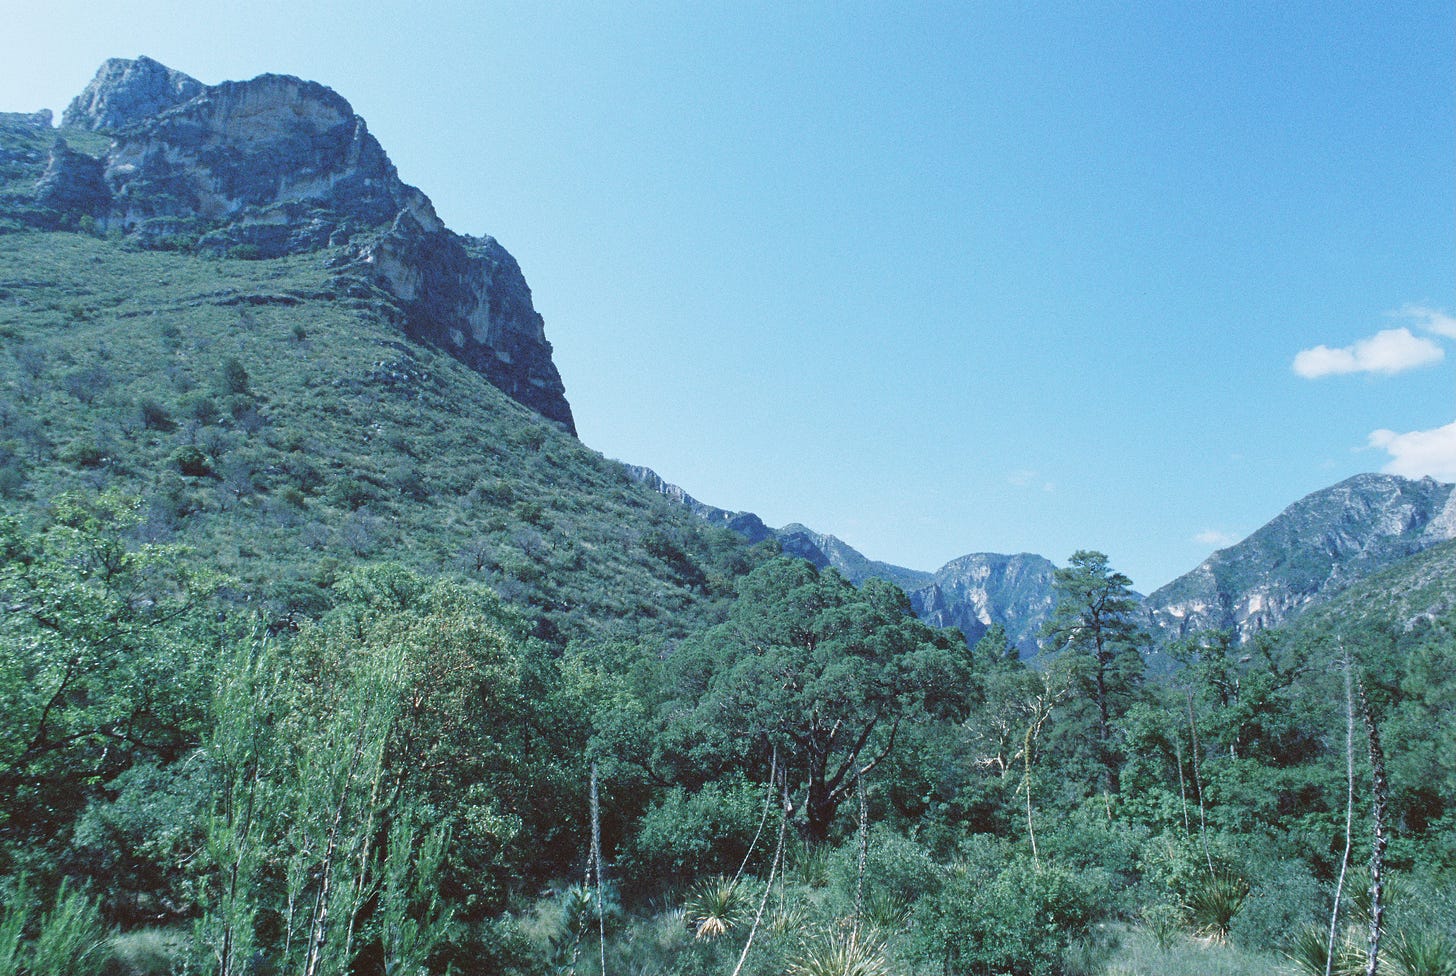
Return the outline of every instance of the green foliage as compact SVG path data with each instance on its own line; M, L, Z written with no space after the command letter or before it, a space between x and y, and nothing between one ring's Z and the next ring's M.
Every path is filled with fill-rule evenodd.
M1382 944L1382 957L1387 960L1394 976L1453 976L1456 972L1456 940L1438 930L1422 928L1409 932L1401 932Z
M682 637L713 617L732 589L732 578L765 558L730 531L709 527L683 508L628 479L621 468L535 416L443 351L405 341L387 304L359 295L363 285L326 266L332 253L253 261L224 261L128 248L79 234L30 232L5 236L0 273L10 298L0 304L0 391L13 408L0 411L0 445L14 443L25 470L0 486L12 510L32 519L56 495L109 485L140 498L148 533L187 544L197 562L235 577L237 601L280 618L316 615L329 601L310 582L327 558L350 565L390 557L428 575L461 573L469 549L489 554L466 571L530 615L537 634L561 645L574 638ZM186 447L189 494L181 506L163 471L179 472L176 452ZM138 404L162 405L177 427L147 426ZM260 294L289 296L286 304L249 306L242 300ZM409 382L388 379L376 369L383 355L390 361ZM239 307L248 308L252 326L239 328Z
M701 939L715 939L735 929L751 915L752 909L745 887L728 877L718 876L702 880L692 888L684 904L684 920L695 937Z
M188 574L173 547L135 544L127 534L137 521L137 503L109 492L89 499L66 495L54 500L52 520L38 532L28 533L13 519L0 518L0 633L8 650L0 659L0 686L8 703L0 725L0 868L22 848L28 856L59 842L100 785L118 776L141 756L168 762L181 756L198 735L203 699L202 644L208 634L198 601L208 584Z
M765 804L765 787L736 776L708 783L692 794L679 785L668 791L646 810L633 835L620 868L640 885L681 883L706 874L734 873L745 858L763 820ZM757 850L759 861L765 862L771 857L772 848Z
M1224 869L1207 876L1198 876L1186 895L1185 907L1196 932L1219 941L1225 940L1235 917L1243 906L1249 894L1249 882L1228 869Z
M64 882L57 891L51 908L36 919L30 892L24 878L19 878L0 910L0 976L71 976L102 971L110 955L106 933L94 901L82 892L71 890Z
M679 650L667 663L676 701L668 708L682 715L692 702L693 758L707 768L727 766L726 759L763 762L772 747L788 769L803 770L805 834L817 843L826 839L837 808L855 789L855 776L874 768L892 750L898 730L937 715L957 715L963 707L966 655L950 635L930 629L911 616L907 597L891 585L871 579L859 591L831 569L820 574L806 561L782 559L767 564L743 579L727 621Z
M995 973L1010 976L1047 976L1059 972L1065 951L1088 932L1097 915L1097 893L1073 873L1056 865L1035 866L1028 857L1017 856L999 866L989 863L968 865L953 873L939 894L921 899L911 913L911 933L915 956L923 964L948 973Z
M886 958L886 944L884 939L856 930L846 931L841 927L805 940L786 971L789 976L890 976L892 970Z
M1286 955L1300 976L1357 976L1365 972L1366 955L1356 933L1346 932L1336 936L1332 958L1329 941L1329 930L1327 926L1312 925L1300 929L1292 935Z
M1095 742L1094 757L1100 768L1100 786L1106 790L1115 789L1117 773L1122 759L1114 738L1114 724L1132 706L1145 669L1139 648L1147 639L1133 624L1132 615L1137 606L1128 577L1111 569L1107 557L1100 552L1080 550L1073 554L1066 568L1055 570L1056 605L1043 630L1045 652L1060 654L1085 707L1079 721L1090 728Z

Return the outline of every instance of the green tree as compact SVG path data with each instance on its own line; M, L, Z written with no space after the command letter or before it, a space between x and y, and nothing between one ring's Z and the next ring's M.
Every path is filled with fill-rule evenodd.
M1068 657L1084 697L1092 707L1097 760L1102 768L1103 789L1115 789L1119 757L1113 743L1113 722L1132 704L1145 667L1138 647L1146 640L1131 618L1137 606L1128 577L1111 569L1107 556L1097 551L1079 550L1072 555L1068 566L1055 571L1056 606L1043 631L1043 651Z
M139 518L137 502L113 493L96 497L62 496L53 503L53 519L36 533L26 532L15 518L0 519L0 693L6 704L0 717L0 837L9 845L45 850L63 836L63 828L105 784L143 756L164 763L177 759L197 741L207 696L202 653L208 629L199 612L202 582L180 569L177 548L134 544L129 534Z
M770 562L743 579L727 621L681 647L668 661L676 700L669 703L669 722L706 767L756 748L760 763L776 751L780 766L800 781L803 836L815 843L826 839L839 804L855 794L856 778L868 774L891 752L902 729L936 715L961 718L966 698L967 657L963 643L914 619L904 593L888 583L870 579L859 591L832 569L819 573L806 561L781 559Z

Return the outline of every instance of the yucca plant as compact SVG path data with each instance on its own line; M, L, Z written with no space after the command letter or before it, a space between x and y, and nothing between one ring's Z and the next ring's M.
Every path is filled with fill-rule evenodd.
M1394 976L1456 976L1456 943L1441 932L1429 929L1418 929L1411 932L1403 932L1383 945L1382 961L1387 962Z
M1165 902L1158 902L1144 907L1140 913L1139 918L1142 928L1152 936L1159 950L1166 951L1174 944L1182 930L1183 915L1176 907Z
M710 939L723 935L739 924L747 914L748 905L742 890L730 879L720 876L702 881L692 889L684 907L685 922L697 938Z
M890 976L891 970L885 956L885 941L878 937L868 935L861 931L840 927L821 934L801 946L798 956L787 968L788 976Z
M863 920L870 925L882 931L897 931L902 928L909 914L910 904L903 898L892 892L880 889L871 891L865 899L863 909Z
M1230 871L1221 870L1195 884L1187 894L1185 906L1194 928L1199 934L1221 943L1226 940L1231 922L1247 898L1250 889L1247 881Z
M1289 948L1285 953L1301 976L1326 976L1329 944L1329 930L1321 926L1311 925L1299 930L1291 940ZM1365 969L1365 953L1350 931L1335 941L1333 964L1329 966L1330 976L1361 976Z
M769 931L775 935L781 935L801 932L810 924L811 912L805 903L798 899L781 899L768 922Z

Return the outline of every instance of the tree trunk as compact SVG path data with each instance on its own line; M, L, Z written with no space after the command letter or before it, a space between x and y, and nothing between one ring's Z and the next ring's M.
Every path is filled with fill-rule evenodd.
M1387 841L1385 829L1386 808L1388 796L1384 757L1378 729L1361 681L1358 686L1360 706L1366 730L1372 773L1372 798L1373 832L1371 858L1371 899L1366 976L1376 976L1383 921L1383 859Z

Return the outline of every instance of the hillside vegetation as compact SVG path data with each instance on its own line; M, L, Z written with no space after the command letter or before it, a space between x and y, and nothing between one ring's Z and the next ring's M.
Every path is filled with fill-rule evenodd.
M130 248L83 234L27 233L0 237L0 386L6 393L0 412L1 490L18 510L34 513L61 492L117 490L142 500L138 538L152 543L179 539L276 619L319 612L336 573L363 560L387 558L428 573L455 573L481 580L540 618L548 636L638 630L732 589L727 579L757 559L737 535L705 526L628 479L621 469L514 402L455 359L399 336L388 297L327 270L325 253L261 261L215 260Z
M975 559L934 585L987 602L993 573L1039 615L1041 654L1023 662L1016 634L994 619L974 643L915 617L910 598L855 554L803 530L802 544L867 571L862 581L749 541L651 483L575 440L519 270L485 245L423 227L424 196L391 183L412 223L354 226L336 209L338 245L269 234L270 200L192 236L40 205L39 173L60 157L48 127L12 115L0 140L0 520L0 974L643 974L1009 976L1247 973L1450 975L1456 968L1456 664L1449 543L1347 587L1296 628L1237 635L1198 628L1156 648L1129 582L1101 552L1077 551L1064 566ZM515 337L538 358L524 373L490 341L452 345L433 305L359 257L404 224L416 269L442 246L470 287L510 286ZM327 102L349 132L363 129L322 86L270 77L267 91ZM145 61L108 63L97 81L153 77L167 69ZM104 134L64 132L73 152L114 153ZM555 419L531 409L534 376ZM134 143L166 129L143 120Z

